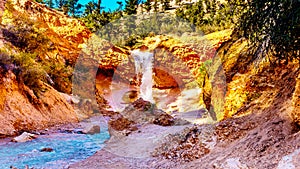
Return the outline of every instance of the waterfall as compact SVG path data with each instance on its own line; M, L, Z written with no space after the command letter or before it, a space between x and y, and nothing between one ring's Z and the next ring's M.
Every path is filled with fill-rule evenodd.
M153 101L152 88L153 84L152 77L153 55L153 53L137 50L133 50L131 53L135 61L135 72L138 78L139 78L139 75L142 75L140 89L140 94L141 98L152 103L155 101Z

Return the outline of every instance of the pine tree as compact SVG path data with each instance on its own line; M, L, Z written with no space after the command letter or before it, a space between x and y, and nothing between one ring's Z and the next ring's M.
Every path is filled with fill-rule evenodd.
M125 13L129 14L127 15L136 14L137 12L137 8L141 1L142 0L125 0Z
M69 13L74 17L78 16L81 12L80 10L82 7L82 5L77 2L80 0L68 0Z
M46 3L49 8L53 8L54 6L53 0L46 0Z
M146 2L144 4L144 9L148 12L152 11L151 10L151 0L146 0Z
M163 9L163 11L169 10L170 8L170 0L161 0L162 5Z
M100 13L101 9L101 0L98 0L97 5L97 12Z
M158 12L158 7L159 9L158 4L158 0L155 0L153 6L154 12Z
M86 16L93 13L94 10L95 12L96 8L96 4L94 2L90 1L89 3L85 5L84 15Z
M64 7L66 7L68 2L66 1L68 0L55 0L56 6L58 9L58 10L63 11L64 9Z
M123 2L121 1L117 1L117 3L119 6L117 9L117 11L121 11L123 7Z
M253 53L254 54L252 60L262 58L269 54L275 55L278 63L283 60L288 61L294 58L300 59L300 45L299 41L300 37L300 14L299 10L300 2L299 0L275 0L271 1L267 0L253 0L248 2L247 8L241 18L238 28L240 36L244 37L249 38L254 46Z

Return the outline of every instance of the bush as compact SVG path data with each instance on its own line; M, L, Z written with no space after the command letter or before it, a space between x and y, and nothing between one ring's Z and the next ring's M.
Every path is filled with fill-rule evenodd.
M287 1L277 0L272 1L264 0L253 0L248 3L248 7L246 12L244 12L237 28L240 37L246 37L251 41L252 47L253 60L257 59L261 59L266 56L275 56L276 61L279 62L283 60L286 62L295 58L300 59L300 45L299 41L300 37L300 0L285 0Z
M12 58L12 63L16 64L19 70L17 74L16 74L20 82L22 82L33 90L37 97L42 90L43 92L41 81L46 82L46 73L42 66L39 63L35 62L36 54L24 53L19 53L21 54L13 55Z
M42 83L43 81L46 82L46 73L42 66L39 63L35 62L36 54L23 53L12 55L11 55L7 52L3 50L0 50L0 64L4 69L5 73L10 70L11 71L15 74L19 83L23 83L33 90L37 97L42 90L43 92Z
M45 30L40 28L39 27L38 23L28 18L30 18L29 14L16 12L12 5L8 2L6 4L6 9L5 13L3 17L7 20L10 22L6 23L6 28L3 28L3 35L5 40L9 42L23 52L29 53L42 52L48 50L50 46L49 39L45 36L43 34Z

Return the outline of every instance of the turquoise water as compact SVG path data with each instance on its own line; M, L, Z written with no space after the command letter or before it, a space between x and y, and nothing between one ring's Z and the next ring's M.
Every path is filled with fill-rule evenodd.
M78 161L85 159L93 154L104 146L104 141L109 139L109 134L106 127L106 129L102 130L101 133L93 135L75 134L59 133L48 135L41 135L36 139L32 141L23 143L14 143L12 142L6 143L0 146L0 168L3 169L10 168L11 165L20 169L24 169L26 165L36 168L40 169L44 168L51 169L56 169L67 168L71 164ZM47 147L54 149L54 151L50 152L40 152L41 149Z

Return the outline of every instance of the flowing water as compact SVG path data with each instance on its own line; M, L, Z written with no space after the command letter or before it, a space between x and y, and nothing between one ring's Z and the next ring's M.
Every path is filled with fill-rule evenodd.
M132 55L135 61L135 72L137 76L140 74L142 75L141 83L140 88L140 96L145 100L153 103L154 102L152 93L153 93L152 89L153 83L152 75L153 57L153 53L140 51L141 50L133 50L132 53Z
M95 152L104 147L104 141L109 139L109 134L106 126L102 127L101 124L101 133L92 135L77 134L63 133L56 133L48 135L41 135L36 139L28 142L22 143L4 142L0 143L0 169L8 169L12 166L22 169L27 165L38 169L44 168L51 169L56 169L67 168L71 164L87 158L95 153ZM43 148L51 148L54 150L51 152L43 152L39 151Z

